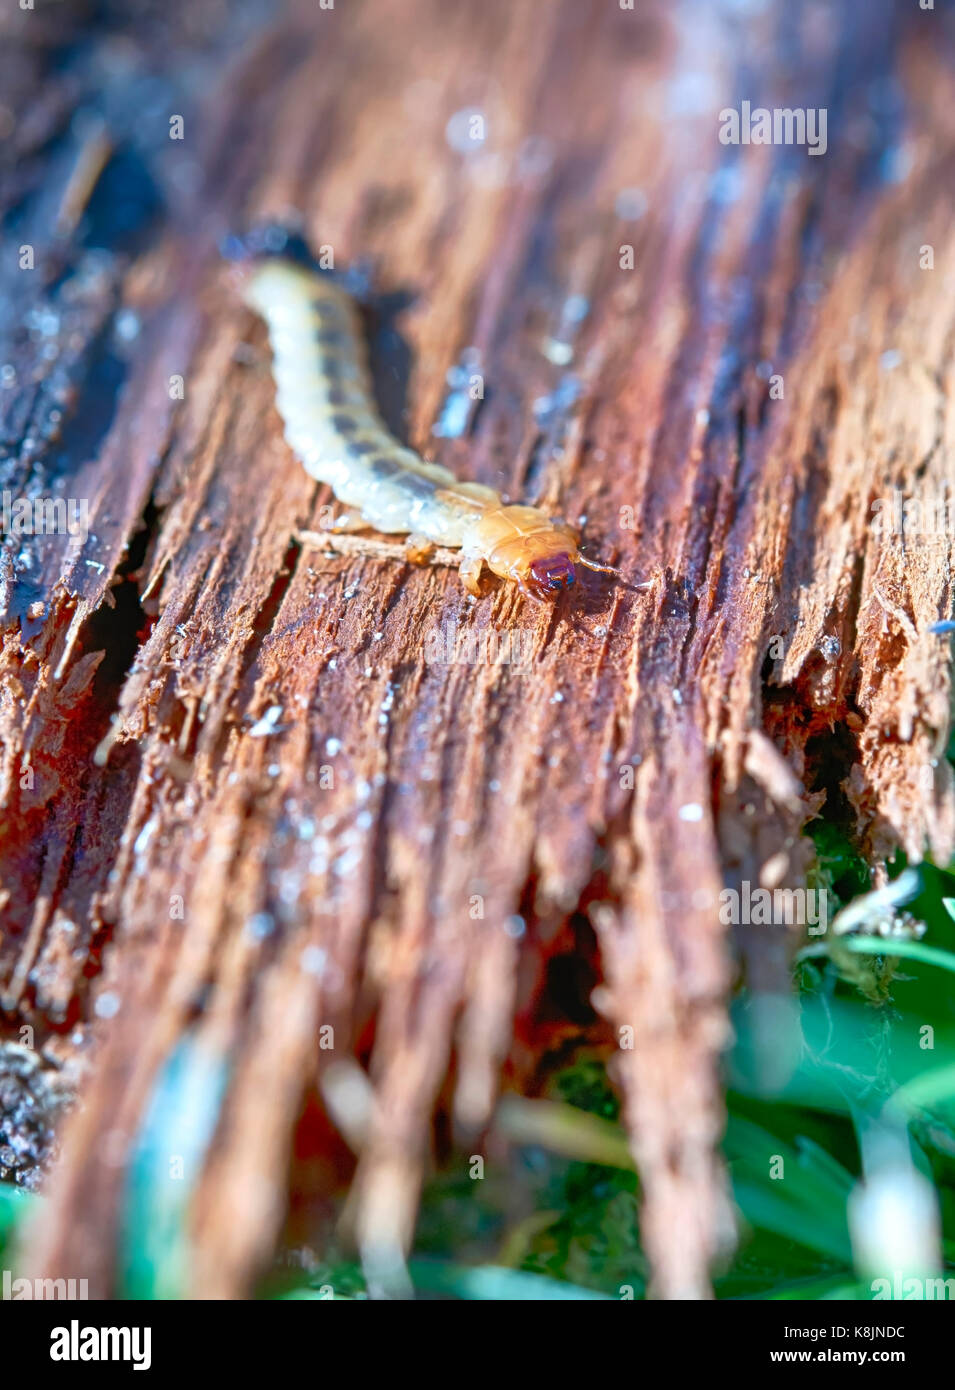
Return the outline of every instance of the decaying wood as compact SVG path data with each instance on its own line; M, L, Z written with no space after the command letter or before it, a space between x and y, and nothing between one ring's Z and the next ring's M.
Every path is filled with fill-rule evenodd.
M182 1041L223 1065L225 1091L191 1202L194 1295L247 1294L273 1254L287 1209L293 1134L318 1067L369 1046L374 1099L350 1204L358 1237L383 1269L410 1237L435 1102L451 1070L459 1138L480 1147L509 1051L521 969L579 913L596 931L604 977L593 999L609 1028L633 1030L614 1060L644 1194L642 1233L660 1296L701 1296L733 1226L717 1152L722 1123L718 1071L733 964L716 908L720 887L771 871L795 887L807 868L802 824L843 797L874 863L900 843L912 857L951 851L954 802L943 752L949 713L949 645L925 629L951 612L951 545L875 533L871 503L892 492L930 496L952 482L953 238L949 202L955 158L950 22L878 0L842 5L486 4L373 0L326 9L304 3L277 16L210 5L117 7L114 30L87 27L82 4L4 19L2 208L10 213L0 281L4 312L3 487L90 500L90 537L78 548L61 535L3 549L1 1001L12 1038L23 1023L86 1060L87 1078L30 1252L35 1268L114 1289L122 1239L124 1179L159 1077ZM310 243L370 272L381 395L394 420L409 362L405 431L412 445L474 479L584 521L591 553L623 568L626 584L588 575L574 602L543 609L499 584L472 605L452 570L307 543L330 499L291 457L280 432L262 327L238 303L216 251L229 229L298 213ZM718 112L741 102L829 109L829 150L720 144ZM426 660L429 637L520 633L522 662ZM487 387L461 438L436 435L454 366L477 363ZM786 931L749 944L744 964L755 986L786 988ZM460 112L485 116L485 140L462 146ZM22 243L35 246L36 270L17 268Z

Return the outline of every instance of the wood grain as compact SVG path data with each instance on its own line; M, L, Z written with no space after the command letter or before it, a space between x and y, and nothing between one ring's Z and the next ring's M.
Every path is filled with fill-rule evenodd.
M613 1059L644 1194L642 1234L660 1297L706 1297L712 1262L733 1238L722 1165L719 1054L727 1042L726 997L739 963L717 914L718 893L783 854L786 885L799 885L809 858L799 830L822 804L847 810L874 865L899 844L914 858L952 851L954 801L944 753L950 698L948 645L925 628L951 613L951 546L875 534L870 504L890 491L931 494L952 483L953 238L948 194L955 164L950 18L888 3L613 5L607 0L444 6L433 0L371 0L334 7L126 6L98 27L76 5L71 61L38 15L7 20L2 68L13 128L4 143L0 203L9 214L0 285L15 383L3 392L3 487L89 498L90 538L72 554L61 536L5 550L0 691L3 916L0 981L10 1036L25 1019L45 1044L82 1053L88 1076L30 1253L36 1269L88 1278L94 1297L114 1291L123 1259L125 1176L168 1059L185 1042L226 1078L210 1144L191 1170L192 1295L246 1295L273 1256L288 1208L294 1136L317 1071L352 1051L366 1061L376 1100L354 1178L351 1214L366 1251L385 1262L410 1240L433 1112L449 1073L462 1152L481 1151L532 961L573 922L596 935L604 975L593 1001L621 1046ZM415 449L507 494L580 518L591 554L622 567L625 583L588 575L576 601L543 609L497 583L473 606L451 570L310 545L328 499L283 443L262 327L239 303L216 249L225 231L296 214L312 247L333 246L337 266L366 268L381 400ZM741 102L828 109L828 151L719 143L719 110ZM98 111L114 150L71 233L58 220L85 142L75 111ZM436 630L520 635L520 662L433 660ZM477 362L487 387L460 438L436 435L454 367ZM756 988L785 989L790 933L781 928L744 944L743 966ZM485 141L461 147L461 111L485 116ZM34 243L38 270L19 271L13 246Z

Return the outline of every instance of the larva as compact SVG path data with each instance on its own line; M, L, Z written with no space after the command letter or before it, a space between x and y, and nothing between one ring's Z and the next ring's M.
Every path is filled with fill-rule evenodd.
M330 486L340 502L353 510L336 529L372 527L383 533L406 533L409 555L422 556L437 545L461 551L459 574L466 588L477 596L484 566L535 598L553 598L574 583L576 564L616 573L581 556L573 530L530 505L506 505L492 488L458 480L447 468L425 460L390 436L375 406L358 312L352 298L327 275L312 271L278 253L247 260L241 272L245 300L268 324L278 408L283 420L286 440L312 477Z

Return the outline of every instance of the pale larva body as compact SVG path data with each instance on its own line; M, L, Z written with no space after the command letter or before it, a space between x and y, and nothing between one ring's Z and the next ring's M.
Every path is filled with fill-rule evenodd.
M483 565L537 597L551 597L574 582L574 563L591 564L580 556L573 531L532 506L505 505L493 489L457 480L447 468L426 461L393 438L380 418L374 399L359 316L353 300L330 278L276 256L253 264L245 272L245 299L268 323L277 406L283 420L286 440L312 477L330 486L341 503L358 511L362 522L384 533L408 533L416 549L427 543L461 550L460 576L467 587L477 594Z

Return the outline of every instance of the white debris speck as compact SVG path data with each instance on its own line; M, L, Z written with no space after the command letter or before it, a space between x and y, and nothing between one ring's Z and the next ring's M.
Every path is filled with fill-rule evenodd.
M678 689L674 688L672 692L672 697L676 705L681 706L683 702L682 692Z
M132 309L122 309L115 319L115 330L118 338L125 342L132 342L138 337L141 327L139 316Z
M708 409L702 408L696 412L696 423L702 427L708 426L710 419L710 413Z
M335 860L333 866L334 872L341 878L347 877L357 869L361 862L362 856L360 849L349 849Z
M115 992L108 991L103 993L97 998L94 1011L97 1017L104 1019L111 1019L118 1013L120 1006L119 996Z
M741 194L744 182L744 176L739 166L735 165L728 165L716 170L709 178L709 192L714 201L722 205L729 205L737 201Z
M325 751L328 756L335 756L342 750L342 741L335 737L329 737L325 743Z
M627 221L637 221L645 215L648 209L648 200L644 192L638 188L624 188L618 193L615 200L615 212L618 218Z
M525 920L519 915L514 914L506 918L503 924L504 930L507 935L513 939L518 939L524 935L526 928Z
M254 940L259 941L265 939L274 931L275 923L270 913L261 911L252 915L246 923L244 931Z
M143 854L148 846L150 840L157 827L157 822L154 818L150 818L144 825L139 834L134 844L134 853L138 855Z
M302 971L319 977L323 974L327 963L327 951L315 946L308 946L302 953L300 960Z
M358 593L359 587L357 584L350 584L344 591L343 596L346 600L350 600Z
M698 803L686 803L679 808L678 814L681 821L688 822L698 822L703 819L704 811L702 806Z
M666 115L671 116L688 116L704 114L715 105L719 92L717 81L714 73L707 68L681 69L678 76L667 84L666 95Z
M554 693L549 702L551 704L558 704L563 702L565 697L560 691Z
M880 357L880 365L883 370L890 371L898 367L902 362L902 355L897 349L891 349L882 353Z
M50 307L36 311L32 316L31 326L41 337L54 337L60 330L60 316Z
M545 342L543 350L545 357L555 365L567 365L573 360L573 347L569 343L550 338Z
M267 709L265 713L253 726L250 731L250 737L266 737L276 732L278 728L278 723L283 711L282 705L273 705Z

